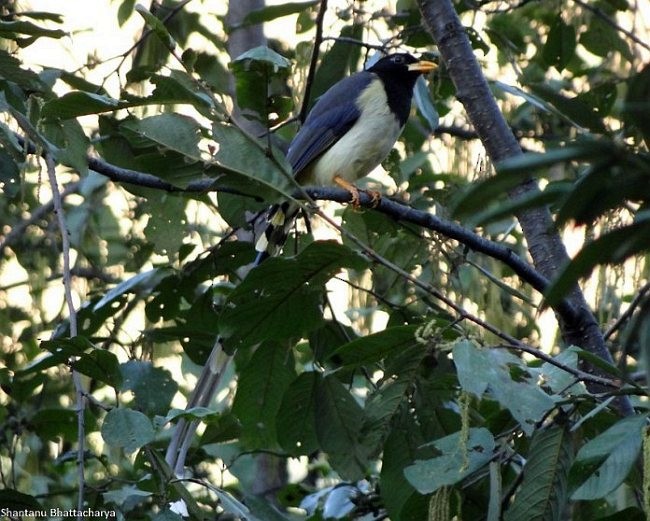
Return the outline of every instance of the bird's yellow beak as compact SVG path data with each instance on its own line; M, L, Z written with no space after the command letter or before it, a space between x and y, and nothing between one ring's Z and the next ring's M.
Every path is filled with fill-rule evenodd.
M437 63L422 60L418 62L408 65L408 71L418 72L422 74L425 74L437 69L438 67Z

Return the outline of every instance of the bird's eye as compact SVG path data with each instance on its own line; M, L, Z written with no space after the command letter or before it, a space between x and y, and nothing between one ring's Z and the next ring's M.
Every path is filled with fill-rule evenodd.
M404 63L404 59L403 57L398 55L393 58L394 63L398 64L402 64Z

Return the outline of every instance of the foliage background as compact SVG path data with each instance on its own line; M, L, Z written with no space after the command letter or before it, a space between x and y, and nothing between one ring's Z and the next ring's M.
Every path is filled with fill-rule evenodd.
M505 118L527 154L499 163L496 175L457 97L451 70L444 68L418 91L413 115L397 148L367 184L427 215L462 224L461 234L389 215L387 206L360 211L331 202L312 220L313 236L301 230L282 255L245 274L254 252L245 239L246 214L295 193L280 152L297 129L293 115L382 47L436 52L416 1L377 6L369 2L283 3L190 1L168 2L135 12L133 1L101 2L105 25L90 26L24 2L2 1L0 25L0 216L0 328L2 335L0 438L0 505L15 508L91 508L113 510L126 519L179 519L169 506L183 499L192 518L305 519L643 519L647 513L646 364L650 328L647 272L650 84L646 2L622 0L535 2L459 2L455 5ZM547 206L575 261L542 270L514 215ZM592 340L570 346L568 325L554 316L578 279L612 359L600 360ZM219 335L225 338L216 397L208 404L181 412ZM201 419L198 435L187 455L185 479L174 479L164 457L175 424ZM532 256L547 282L520 274L519 265L493 255L501 245L511 249L527 266ZM516 194L516 187L533 172L541 191ZM78 62L60 65L46 49L67 49ZM323 39L316 69L310 66L314 41ZM251 138L285 121L271 138ZM74 47L90 39L93 44L81 58ZM337 192L315 191L317 198L341 199ZM476 249L474 230L491 248ZM63 280L73 290L67 301L61 290ZM63 192L57 198L52 174Z

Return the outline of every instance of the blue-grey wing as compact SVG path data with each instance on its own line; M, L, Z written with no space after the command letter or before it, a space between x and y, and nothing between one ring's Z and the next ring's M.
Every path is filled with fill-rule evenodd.
M354 124L360 116L360 110L356 103L356 98L371 82L374 77L372 73L363 71L346 78L337 83L326 92L313 107L300 130L292 141L288 151L287 158L292 167L295 176L299 175L302 171L340 139Z

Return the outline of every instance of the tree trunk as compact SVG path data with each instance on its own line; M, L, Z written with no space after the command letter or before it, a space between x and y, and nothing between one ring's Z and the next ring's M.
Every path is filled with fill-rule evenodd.
M522 154L521 148L499 109L475 57L464 27L449 0L418 0L418 4L429 31L437 43L439 51L457 91L457 97L464 106L470 120L482 142L490 159L495 163ZM524 210L517 215L536 269L548 279L554 279L558 269L569 262L569 257L547 207ZM569 345L576 345L612 363L612 358L605 345L604 337L579 287L576 285L567 297L573 309L570 313L560 309L555 309L564 341ZM539 190L533 179L522 179L522 184L509 194L512 198ZM619 410L625 414L632 414L632 408L628 398L621 398L618 403ZM592 367L588 367L589 372L598 372ZM598 392L604 389L591 389Z

